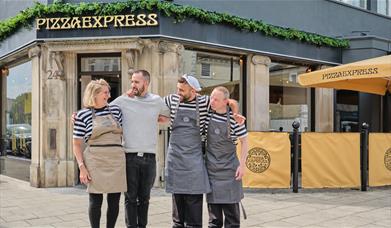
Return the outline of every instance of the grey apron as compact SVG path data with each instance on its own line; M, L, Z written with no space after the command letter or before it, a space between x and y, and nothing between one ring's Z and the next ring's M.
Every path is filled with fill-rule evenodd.
M206 163L212 192L207 195L207 203L220 204L224 204L239 203L242 198L244 197L242 187L242 181L235 180L235 174L239 165L239 161L236 154L236 147L230 136L230 123L229 112L227 112L227 123L217 122L212 120L213 114L210 118L208 128L206 158Z
M103 116L95 116L95 110L92 108L92 134L87 143L87 146L83 153L84 162L92 179L90 183L87 184L87 192L92 193L107 193L126 192L127 190L126 177L126 168L125 153L122 144L122 129L114 118L112 114Z
M170 193L181 194L201 194L210 192L210 187L204 160L203 158L201 142L198 97L196 97L196 101L197 111L189 110L176 110L176 115L172 124L172 130L168 150L165 170L166 180L166 191Z

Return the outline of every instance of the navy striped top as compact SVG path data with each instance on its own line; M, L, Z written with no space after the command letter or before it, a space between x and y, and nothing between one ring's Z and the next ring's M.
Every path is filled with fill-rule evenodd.
M73 132L73 138L83 138L85 142L87 142L92 133L92 109L88 109L84 108L86 109L81 109L77 114L75 118L75 120ZM100 109L95 109L95 115L97 116L101 116L110 115L110 110L114 117L119 123L122 127L122 113L118 105L110 105Z

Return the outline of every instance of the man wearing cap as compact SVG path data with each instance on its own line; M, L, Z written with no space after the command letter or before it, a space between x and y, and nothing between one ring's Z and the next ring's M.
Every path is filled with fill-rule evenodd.
M202 212L203 194L211 191L210 185L203 157L201 138L203 134L208 113L208 109L210 101L208 96L201 96L196 93L201 90L199 82L196 78L185 74L178 80L177 87L177 94L170 94L163 99L170 110L170 128L171 132L168 150L165 170L166 180L166 191L172 193L173 207L172 218L173 216L173 227L202 227ZM238 107L236 101L230 100L229 104L237 114Z

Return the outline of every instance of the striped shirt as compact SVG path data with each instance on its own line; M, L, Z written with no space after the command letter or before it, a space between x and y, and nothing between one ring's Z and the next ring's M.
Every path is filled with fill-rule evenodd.
M73 138L77 138L82 139L82 137L86 143L92 134L92 109L88 109L84 108L86 109L81 109L77 114L75 120L73 132ZM117 120L122 127L122 113L120 109L117 105L110 105L100 109L95 109L95 115L97 116L101 116L110 115L110 112L113 114L115 120ZM110 106L110 111L108 110Z
M202 135L208 114L209 101L210 102L209 96L204 95L202 96L198 96L199 107L200 119L200 135ZM174 118L177 110L177 105L179 101L179 95L175 94L172 94L165 97L164 96L164 100L166 104L170 110L170 116L171 124L174 120ZM181 110L191 110L195 112L196 112L196 101L194 98L194 100L187 102L183 102L179 103L179 105L178 109ZM172 130L170 125L170 131Z
M244 137L248 135L245 125L246 124L240 125L234 120L233 113L230 109L229 115L230 119L230 135L232 140L236 145L236 139ZM212 120L218 122L227 123L227 117L226 113L222 114L216 113L216 112L212 114L212 110L208 113L208 117L206 121L206 127L205 131L207 136L208 127L210 120L212 116ZM225 126L229 127L227 125L227 124Z

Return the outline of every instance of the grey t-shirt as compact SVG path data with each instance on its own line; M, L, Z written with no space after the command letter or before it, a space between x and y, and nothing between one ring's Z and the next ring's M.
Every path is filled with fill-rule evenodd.
M158 136L158 119L159 115L169 116L169 110L160 96L148 93L143 97L133 97L131 98L125 95L120 96L110 103L119 106L122 112L122 122L124 142L124 148L127 153L134 153L138 152L149 153L156 153L156 148Z

